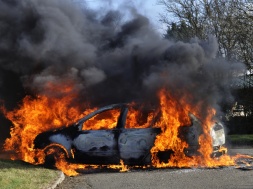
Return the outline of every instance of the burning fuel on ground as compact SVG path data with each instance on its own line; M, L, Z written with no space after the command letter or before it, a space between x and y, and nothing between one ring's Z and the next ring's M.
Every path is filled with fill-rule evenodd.
M5 151L15 151L14 159L19 159L34 164L43 163L45 156L44 151L34 150L34 139L41 133L59 128L63 126L69 126L101 106L117 103L143 104L158 108L161 116L153 127L160 128L162 132L155 139L151 152L152 167L158 168L177 167L214 167L235 165L239 155L233 157L226 154L218 157L211 157L213 149L210 132L215 120L223 115L220 105L229 99L233 99L229 86L231 78L238 70L244 69L243 64L239 63L228 62L221 58L217 57L218 45L214 37L210 36L207 40L203 41L196 38L187 43L180 41L169 41L156 32L149 20L134 8L122 4L123 10L111 10L107 8L102 12L96 12L86 6L81 7L69 0L22 0L0 0L0 84L1 90L0 97L2 104L1 109L4 116L3 120L1 137L6 139L3 146ZM184 150L189 145L179 137L179 127L183 125L190 125L189 113L194 114L202 123L202 132L198 139L199 145L198 154L191 157L185 155ZM101 165L93 165L69 164L60 154L56 162L56 167L62 170L68 175L76 175L75 170L90 167L101 167ZM116 112L107 123L95 122L83 129L91 130L115 128L117 117ZM145 128L149 126L136 120L140 113L135 109L131 110L128 124L128 128ZM158 156L159 151L173 150L173 154L168 161L160 162ZM107 165L107 167L128 170L128 166L121 160L119 165Z

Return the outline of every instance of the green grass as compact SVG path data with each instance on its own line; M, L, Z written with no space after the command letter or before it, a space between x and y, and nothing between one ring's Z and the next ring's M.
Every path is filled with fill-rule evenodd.
M237 134L239 135L229 135L227 136L227 140L233 145L253 145L253 134L243 135L239 134L241 135Z
M46 188L56 180L59 176L59 172L55 170L48 169L37 166L31 165L21 161L1 160L0 161L0 188L3 189L41 189Z

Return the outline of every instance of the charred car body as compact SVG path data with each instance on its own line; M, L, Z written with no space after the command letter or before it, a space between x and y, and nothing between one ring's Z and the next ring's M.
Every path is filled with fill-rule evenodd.
M150 123L150 127L144 128L127 128L126 126L128 110L129 109L127 104L113 104L99 109L89 114L78 121L73 125L52 131L48 131L40 134L34 140L35 149L43 149L46 156L45 164L49 164L53 163L53 159L61 152L64 154L66 159L70 162L89 164L119 164L121 159L125 164L130 165L142 165L151 164L151 155L150 151L153 146L157 135L161 133L161 129L152 127L156 119L155 115ZM198 138L201 133L201 124L194 115L190 114L192 124L191 126L183 127L180 132L180 137L188 143L189 147L185 150L185 154L189 156L196 154L199 147ZM115 110L113 109L118 109L119 113L116 126L111 129L87 130L83 130L83 125L92 118L108 111ZM211 134L213 142L214 153L218 152L218 150L225 142L225 137L223 125L216 123L213 127Z

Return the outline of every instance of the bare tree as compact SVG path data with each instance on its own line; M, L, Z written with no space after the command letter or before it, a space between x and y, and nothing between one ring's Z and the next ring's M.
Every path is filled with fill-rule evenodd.
M203 33L204 21L205 23L204 17L201 6L201 2L193 0L159 0L160 4L164 5L166 13L169 13L165 15L161 15L161 19L162 21L170 26L173 22L175 25L175 21L171 18L176 18L177 24L180 23L184 27L189 29L190 28L185 35L192 37L196 36L200 38L204 38L205 37L205 33ZM184 30L181 31L185 32Z
M168 25L168 30L166 36L175 38L176 40L189 39L193 37L197 37L201 39L206 39L210 34L216 36L219 44L219 55L225 57L230 60L238 60L242 61L250 68L253 61L253 51L252 53L253 45L253 5L252 1L248 0L197 0L159 0L159 3L163 5L167 14L161 16L161 20Z

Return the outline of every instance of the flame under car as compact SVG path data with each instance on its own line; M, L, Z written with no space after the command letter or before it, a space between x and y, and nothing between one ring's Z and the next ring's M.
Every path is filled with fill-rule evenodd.
M34 141L35 149L43 150L45 154L45 164L49 165L53 165L58 157L58 156L63 155L66 160L70 162L89 164L120 164L121 159L127 165L146 165L151 164L151 153L150 151L153 146L157 135L161 134L161 129L158 127L153 127L159 116L159 111L156 111L153 115L152 119L148 121L148 125L144 128L128 128L128 118L129 104L114 104L103 107L89 114L70 126L55 130L42 133L37 136ZM189 146L183 152L188 156L197 155L199 146L198 139L202 131L200 122L193 114L189 114L192 124L189 126L181 126L179 132L179 137L183 140L187 142ZM223 125L217 122L212 128L211 135L213 142L213 155L223 153L219 151L220 147L225 144L225 137ZM110 111L118 110L116 122L111 123L113 126L101 126L98 130L86 129L88 124L92 124L92 120L96 117L96 119L105 119L104 114L110 115ZM167 150L159 153L162 161L169 157L173 152Z

